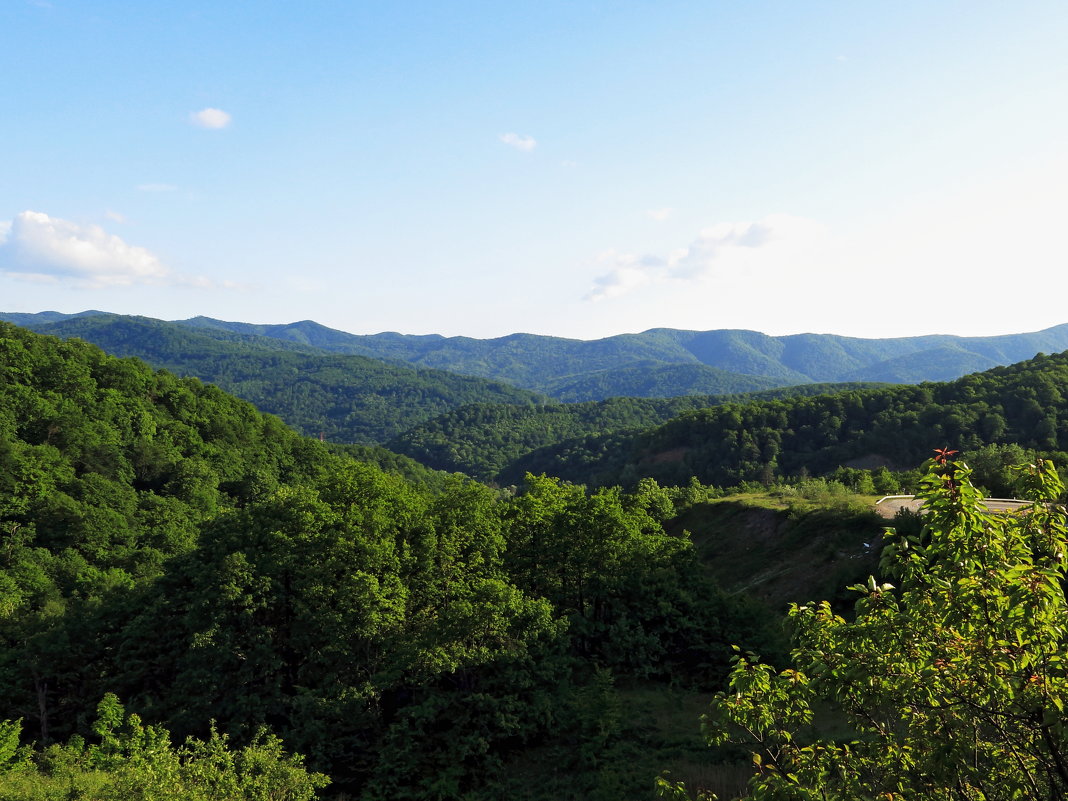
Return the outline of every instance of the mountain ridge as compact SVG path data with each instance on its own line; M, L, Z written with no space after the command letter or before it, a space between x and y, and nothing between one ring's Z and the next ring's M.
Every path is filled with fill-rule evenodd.
M691 394L718 394L757 391L776 386L855 381L901 383L951 380L965 374L1068 349L1068 323L1032 332L976 337L941 334L875 339L811 333L774 336L744 329L695 330L658 328L588 341L518 332L490 339L435 334L413 335L390 332L355 335L308 320L279 324L252 324L200 316L171 322L176 326L246 335L313 348L330 353L363 356L398 365L435 369L504 382L568 402L600 400L614 396L669 397ZM54 311L35 314L0 314L0 318L30 326L97 314L89 311L67 316Z
M94 316L80 316L23 327L65 339L78 338L96 345L115 356L140 358L156 368L201 379L255 404L262 411L277 415L306 436L321 435L332 442L372 445L389 439L408 428L444 412L472 402L529 404L547 402L547 397L504 382L390 362L355 354L332 353L309 345L223 330L200 330L150 318L103 314Z
M311 324L318 330L331 332L332 347L357 348L379 358L390 356L449 370L511 380L509 376L453 358L443 349L464 346L481 352L492 346L514 350L517 345L554 345L581 357L594 352L603 360L610 359L604 352L617 344L625 348L612 364L580 371L570 367L537 384L517 384L541 391L550 391L555 382L589 372L633 368L634 362L645 359L672 364L702 364L732 373L775 379L781 385L835 381L883 381L903 384L926 380L949 380L972 372L1029 358L1040 352L1057 352L1068 349L1068 323L1030 332L974 337L932 333L913 337L865 338L832 334L800 333L777 337L746 329L714 329L703 331L662 327L590 340L515 333L496 338L446 337L440 334L410 335L388 332L366 335L348 334L308 320L284 325L258 327L280 331ZM935 353L943 363L947 347L960 352L962 367L951 376L942 362L928 375L920 365L904 378L899 371L901 358ZM390 342L388 349L379 343Z

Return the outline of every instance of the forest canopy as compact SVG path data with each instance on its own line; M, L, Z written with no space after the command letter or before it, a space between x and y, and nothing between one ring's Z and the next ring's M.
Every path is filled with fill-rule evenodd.
M924 478L925 523L919 536L893 535L883 552L880 578L849 588L860 596L850 619L834 613L827 602L791 605L790 617L795 633L789 668L778 671L751 654L737 654L728 689L717 694L704 723L709 744L742 743L751 750L754 771L746 798L791 801L799 799L1018 799L1063 798L1068 791L1066 704L1068 700L1065 581L1068 564L1063 483L1048 460L1021 467L1033 504L1018 514L987 512L970 480L970 469L944 449ZM683 786L664 780L660 786L665 797L688 798Z
M675 513L676 495L648 481L626 494L615 487L594 491L542 476L528 476L516 493L502 493L459 476L419 484L306 438L220 389L109 355L79 340L63 341L0 325L0 708L23 743L37 742L36 770L47 771L47 748L100 747L102 735L91 727L100 701L112 694L145 726L181 742L227 736L229 753L275 742L256 738L265 727L314 771L329 775L334 790L365 798L494 798L513 791L509 766L536 749L592 797L650 785L652 766L629 755L621 730L615 686L635 682L710 690L726 677L730 642L771 643L758 609L721 591L708 579L687 536L667 533L662 523ZM590 768L610 758L619 769L606 772Z
M933 444L949 443L959 451L974 451L988 445L1013 445L1033 449L1062 464L1068 456L1068 400L1062 389L1068 382L1068 353L1036 356L1031 360L970 375L951 382L864 389L826 395L723 405L686 412L660 426L637 432L591 433L535 451L510 463L496 478L509 483L527 471L542 472L589 484L631 486L645 476L669 485L680 485L694 477L704 483L722 486L805 473L821 475L856 462L909 469L925 460Z

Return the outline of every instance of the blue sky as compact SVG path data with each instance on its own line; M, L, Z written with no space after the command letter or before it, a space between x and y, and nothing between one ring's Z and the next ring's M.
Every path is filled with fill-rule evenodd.
M1068 322L1063 298L1068 290L1068 4L1057 2L628 2L362 2L1 0L0 22L0 311L101 309L177 320L199 314L257 323L311 319L352 332L394 331L487 337L519 331L590 338L657 327L755 329L777 334L810 331L866 336L1008 333Z

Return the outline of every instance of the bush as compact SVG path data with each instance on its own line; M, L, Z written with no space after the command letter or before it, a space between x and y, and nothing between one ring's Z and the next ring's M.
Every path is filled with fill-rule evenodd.
M795 633L791 668L778 672L752 655L737 654L728 692L718 693L704 722L709 744L748 743L757 773L750 779L748 798L793 801L809 799L977 799L1064 798L1068 792L1068 634L1064 626L1068 611L1064 588L1068 570L1068 531L1063 508L1053 503L1065 489L1051 463L1041 460L1018 471L1033 503L1025 515L991 514L983 507L967 466L942 456L931 464L920 489L927 508L920 536L889 532L881 567L895 583L869 580L850 588L860 594L853 622L834 614L828 602L790 608ZM685 788L662 780L664 797L686 798ZM820 733L834 720L836 734Z

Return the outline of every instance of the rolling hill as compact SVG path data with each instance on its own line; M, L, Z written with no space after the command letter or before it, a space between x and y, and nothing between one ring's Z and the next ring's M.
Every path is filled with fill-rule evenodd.
M987 337L939 335L881 339L869 339L810 333L775 337L749 330L688 331L664 328L588 341L522 334L487 340L434 335L414 336L391 333L352 335L307 321L283 325L256 326L194 317L181 323L198 327L211 327L302 343L337 352L354 353L506 381L563 399L557 393L571 393L567 400L593 400L647 390L633 386L635 372L647 372L670 365L709 366L733 375L728 380L745 376L769 379L776 387L815 382L864 381L910 383L928 380L950 380L972 372L1027 359L1039 352L1058 352L1068 349L1068 323L1036 332ZM685 394L718 394L767 388L767 384L743 389L703 385L687 393L656 386L652 398ZM599 385L580 394L581 381L594 381ZM695 374L682 371L678 375L688 381Z
M775 337L753 331L728 329L693 331L664 328L588 341L519 333L493 339L388 333L357 336L307 320L287 324L263 325L196 317L173 324L217 337L241 336L341 355L360 356L418 368L428 368L504 382L567 402L598 400L616 396L663 397L751 392L774 387L823 382L869 382L910 383L951 380L969 373L1028 359L1040 352L1058 352L1068 349L1068 323L1036 332L984 337L937 335L883 339L869 339L810 333ZM0 318L39 330L39 326L96 314L88 311L74 316L46 311L36 315L0 313Z
M504 484L520 480L525 472L546 473L582 483L631 485L644 476L669 484L684 484L692 475L706 483L730 486L746 480L760 480L777 475L820 474L853 464L882 464L902 469L915 467L941 445L965 452L986 445L1018 445L1047 454L1059 464L1068 463L1068 353L1045 355L946 382L856 390L827 395L719 405L684 413L661 425L638 431L589 433L526 453L501 470L496 479Z
M219 330L206 330L145 318L98 314L24 325L35 331L67 339L75 337L97 345L113 355L140 358L154 367L210 382L272 414L276 414L300 432L339 443L378 444L419 423L451 409L474 402L530 404L547 401L547 397L503 383L436 370L393 364L362 356L325 352L305 344Z

